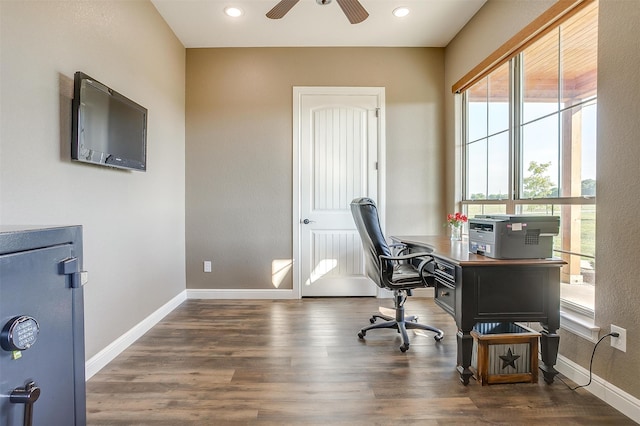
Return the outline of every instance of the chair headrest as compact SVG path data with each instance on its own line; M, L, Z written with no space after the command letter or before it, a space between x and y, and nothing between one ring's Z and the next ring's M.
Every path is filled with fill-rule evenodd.
M374 201L370 198L365 197L362 197L352 200L351 205L370 205L374 207L376 207L376 205Z

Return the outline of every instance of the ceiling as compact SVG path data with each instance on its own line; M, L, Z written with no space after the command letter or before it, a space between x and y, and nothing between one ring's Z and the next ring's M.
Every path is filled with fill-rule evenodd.
M315 0L301 0L280 20L269 19L264 15L280 0L150 0L186 48L225 47L277 47L346 46L403 47L445 47L459 31L484 4L487 0L360 0L361 5L369 12L369 17L362 23L350 24L335 0L327 5L318 5ZM226 6L240 7L245 13L239 18L230 18L223 13ZM408 7L412 12L404 18L395 18L391 11L400 6Z

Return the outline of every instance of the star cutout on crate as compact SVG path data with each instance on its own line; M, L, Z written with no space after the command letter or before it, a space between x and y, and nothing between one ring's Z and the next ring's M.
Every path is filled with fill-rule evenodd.
M515 367L516 369L515 362L519 357L520 359L520 355L516 355L512 353L511 348L509 348L507 353L508 354L499 356L502 361L502 369L504 369L508 366L512 366L515 370Z

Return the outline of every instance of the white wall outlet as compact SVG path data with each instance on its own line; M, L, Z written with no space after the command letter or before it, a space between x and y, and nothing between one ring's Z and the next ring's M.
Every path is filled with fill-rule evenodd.
M204 267L203 265L204 272L212 272L212 261L204 261Z
M611 337L611 346L621 351L626 352L626 329L616 326L612 324L611 327L611 333L615 332L619 333L619 337Z

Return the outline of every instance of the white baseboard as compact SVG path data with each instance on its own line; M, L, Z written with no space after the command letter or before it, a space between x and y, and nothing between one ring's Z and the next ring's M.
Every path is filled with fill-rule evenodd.
M186 289L187 299L235 299L239 300L256 299L272 299L276 300L281 299L296 299L298 298L291 289L269 289L267 290L251 289Z
M640 423L640 400L604 380L596 375L592 375L592 381L590 385L584 388L606 403L619 411L637 423ZM589 371L565 357L559 354L555 367L559 372L579 385L588 383L589 379Z
M118 338L94 356L85 362L85 372L86 380L88 380L110 362L126 349L184 301L186 300L186 291L183 291L131 329Z

